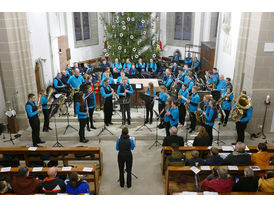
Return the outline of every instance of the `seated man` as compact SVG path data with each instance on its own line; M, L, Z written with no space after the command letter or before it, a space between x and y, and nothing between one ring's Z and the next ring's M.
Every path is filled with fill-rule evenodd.
M74 90L80 89L80 87L84 82L85 84L85 81L82 75L80 75L80 71L79 69L75 69L75 74L69 78L69 80L67 82L68 85L71 85Z
M173 82L173 81L170 70L168 69L167 68L165 73L166 75L166 81L163 81L162 84L168 89L166 90L170 90L171 83Z
M56 177L57 175L57 171L58 171L56 167L52 167L48 170L47 174L49 175L43 181L42 186L42 190L46 193L65 193L66 191L66 186L63 180Z
M73 71L70 65L68 64L67 63L67 68L65 70L67 74L69 77L73 75Z
M135 67L135 64L132 64L130 70L129 71L129 75L133 75L137 74L137 71Z
M172 57L172 61L177 61L182 60L180 54L179 56L179 52L177 51L176 51L174 56Z
M100 65L103 69L104 68L110 67L109 61L108 63L106 59L103 59L102 64Z
M258 184L258 191L261 192L274 192L274 171L267 171L265 175L265 177L260 178Z
M207 82L207 84L210 88L215 89L217 86L217 81L218 81L216 77L212 75L214 74L213 73L211 70L209 73L209 78Z
M207 160L206 158L204 165L214 166L218 166L223 165L224 160L222 160L224 159L220 157L218 149L219 148L213 147L210 150L210 156Z
M192 58L190 53L187 54L189 55L185 58L184 63L188 65L188 67L190 67L192 63Z
M127 58L126 61L126 63L124 63L123 68L124 72L127 73L128 73L128 72L131 67L131 64L133 63L131 63L129 58Z
M172 151L171 155L168 155L166 159L166 165L165 169L166 168L169 166L184 166L185 164L185 159L186 159L185 155L180 152L179 149L179 145L176 143L172 143L171 148L172 146Z
M172 68L172 72L176 77L178 74L178 67L176 62L174 62Z
M198 68L200 64L199 60L198 60L196 56L194 59L193 65L191 66L191 70L195 70L193 71L198 72Z
M122 83L122 79L125 77L127 78L127 84L129 84L129 80L128 77L125 76L125 74L126 73L122 70L121 69L120 75L117 79L117 84L120 83Z
M113 64L112 63L113 72L116 73L120 73L120 72L122 69L122 65L118 60L118 58L115 58L115 60Z
M62 75L61 80L63 83L63 84L67 85L67 82L70 77L66 72L67 71L62 71Z
M136 68L138 72L138 74L140 74L145 71L145 67L146 67L145 63L142 62L142 58L139 58L137 65L136 63Z
M18 172L18 177L12 180L11 184L12 188L13 189L15 194L22 195L27 195L39 193L41 192L42 185L41 181L37 178L29 177L29 172L28 167L24 166L20 166Z
M82 74L88 73L87 72L91 67L86 63L84 63L84 66L82 70Z
M236 178L236 182L233 185L233 192L257 192L258 188L258 180L255 176L254 178L254 173L252 169L248 168L245 168L244 171L244 177Z
M180 146L184 146L184 141L183 137L177 135L178 129L175 127L171 127L170 130L170 135L172 136L168 136L164 138L162 146L170 146L174 143L175 143Z
M201 182L200 189L202 191L223 192L221 193L231 192L232 190L233 179L232 179L228 173L227 169L223 167L218 167L217 170L218 178L214 178L210 179L207 178Z
M241 142L237 142L235 146L235 148L233 152L227 156L224 160L224 165L233 165L242 166L251 165L251 156L247 153L245 151L246 146L245 144Z
M105 78L101 80L100 86L101 84L101 86L104 85L104 79L108 78L109 80L109 84L115 84L115 82L113 78L111 77L110 76L110 72L106 71L108 72L105 72Z
M199 151L195 151L197 150L191 152L191 154L192 158L187 160L185 165L188 166L202 166L204 162L204 160L200 158L199 157Z
M150 62L148 64L147 62L146 72L151 72L156 73L157 71L157 67L156 63L154 63L152 58L150 58Z
M69 96L70 92L66 85L62 82L61 77L62 79L62 74L60 73L59 72L55 78L54 78L53 82L53 86L56 90L57 92L66 93L67 96Z
M74 73L77 68L81 74L82 73L82 69L76 61L74 64L74 69L73 67L74 71Z

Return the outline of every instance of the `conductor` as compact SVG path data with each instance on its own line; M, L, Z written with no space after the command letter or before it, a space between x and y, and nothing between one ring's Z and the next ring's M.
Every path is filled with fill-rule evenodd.
M131 150L133 150L135 146L134 140L128 135L128 129L129 128L125 127L122 129L122 133L121 135L117 140L116 146L116 150L119 151L118 154L118 160L119 172L119 176L120 186L123 187L124 187L125 182L124 177L124 167L126 163L127 181L127 187L130 188L131 186L131 179L132 161L133 161L132 154Z

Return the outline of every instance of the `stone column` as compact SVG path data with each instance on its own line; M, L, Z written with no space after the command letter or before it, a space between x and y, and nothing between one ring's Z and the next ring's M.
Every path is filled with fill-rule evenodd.
M26 13L12 12L13 13L5 12L0 12L0 65L3 88L6 101L13 101L16 108L17 116L17 120L19 124L20 129L24 129L28 126L28 122L26 120L25 108L25 104L27 100L28 93L32 93L37 94L37 90L36 85L34 69L32 65L29 37Z

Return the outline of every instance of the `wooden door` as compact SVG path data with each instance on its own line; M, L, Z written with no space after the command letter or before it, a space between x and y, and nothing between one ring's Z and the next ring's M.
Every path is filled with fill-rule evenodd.
M65 70L66 66L66 65L70 63L69 58L67 58L67 53L69 52L68 41L68 37L66 36L62 36L58 37L58 47L60 52L59 53L60 70L61 71Z
M41 89L41 84L40 80L39 67L38 62L36 62L35 65L35 75L37 88L37 92L40 93Z

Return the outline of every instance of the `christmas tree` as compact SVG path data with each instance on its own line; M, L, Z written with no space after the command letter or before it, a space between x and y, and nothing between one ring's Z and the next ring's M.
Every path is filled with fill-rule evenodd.
M126 58L130 58L130 62L136 63L139 57L143 58L143 62L148 62L150 58L155 59L159 57L161 49L161 43L159 40L159 30L155 26L155 22L160 20L158 16L153 17L152 13L148 12L120 12L116 13L110 13L111 17L109 22L101 16L104 27L105 46L104 51L104 55L109 61L113 62L115 58L119 58L119 61L123 63L125 62Z

